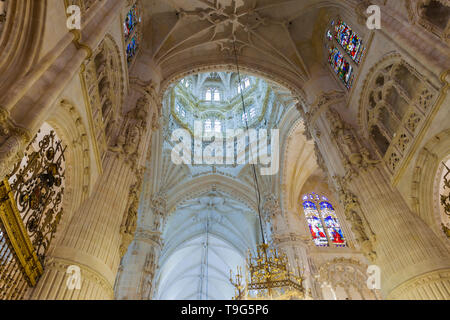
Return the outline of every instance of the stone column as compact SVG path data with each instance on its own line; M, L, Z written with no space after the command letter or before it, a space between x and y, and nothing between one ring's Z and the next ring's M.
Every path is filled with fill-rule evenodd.
M122 241L120 231L123 215L126 210L129 190L135 178L132 167L119 154L108 152L104 161L104 172L98 181L91 197L85 201L75 214L64 235L45 265L46 270L33 294L32 299L112 299L115 277L120 260L120 248ZM69 290L66 284L68 278L67 269L71 265L79 266L81 272L81 290Z
M297 275L301 274L304 278L303 284L309 296L317 297L313 281L311 278L311 270L308 255L308 245L310 238L306 234L302 233L303 229L297 215L291 212L283 211L279 201L274 195L269 193L264 196L263 211L264 219L269 227L265 228L270 230L271 239L266 240L269 242L272 241L278 249L285 253L288 258L292 273Z
M79 71L83 63L102 40L105 34L126 4L125 0L98 1L83 18L82 31L69 32L59 40L51 51L34 64L32 69L21 77L11 78L11 84L8 88L0 97L0 123L3 129L0 135L0 176L5 176L20 158L19 153L24 150L41 125L57 105L56 101L68 84Z
M415 214L410 209L396 188L391 185L387 171L381 161L374 160L355 133L353 127L344 121L337 111L330 108L315 116L317 121L307 126L308 134L314 138L317 144L318 162L329 176L331 184L335 186L345 210L345 215L350 224L362 251L371 262L381 268L381 282L383 295L391 299L450 299L450 254L447 248L429 227ZM299 108L306 118L311 119ZM327 102L332 105L332 99Z
M130 248L125 256L121 265L121 270L118 277L115 290L115 298L119 300L149 300L153 297L154 287L153 282L157 267L157 264L162 247L160 232L156 232L144 229L137 229L135 237Z
M151 219L150 226L144 226L137 229L132 245L125 256L121 264L122 269L118 277L115 292L116 299L127 300L148 300L152 299L154 291L154 277L156 273L158 261L162 250L162 242L161 237L163 228L167 217L166 200L166 196L164 192L158 192L151 197L149 207L151 211Z
M122 125L118 128L114 145L110 146L103 161L103 172L96 183L92 195L78 208L68 226L59 236L53 251L49 255L45 265L45 272L31 295L32 299L113 299L113 288L121 257L127 248L136 228L137 213L136 194L139 194L143 170L138 167L138 162L149 135L148 127L148 102L145 98L138 100L137 106L121 118ZM72 290L66 285L69 277L67 273L69 266L74 266L81 270L81 285L79 289Z

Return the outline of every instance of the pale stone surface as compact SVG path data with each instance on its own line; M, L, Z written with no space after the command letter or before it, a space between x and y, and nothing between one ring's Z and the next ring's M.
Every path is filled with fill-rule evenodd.
M450 299L450 239L442 232L438 192L443 169L440 165L450 155L449 98L450 66L449 27L436 26L426 12L427 1L370 1L381 6L382 30L368 30L365 25L367 1L338 0L326 4L321 1L256 2L256 10L237 1L237 10L243 18L235 20L231 0L218 1L222 7L208 7L204 2L149 0L137 1L142 10L141 46L135 62L127 63L122 21L134 0L105 0L93 2L83 0L82 29L68 32L64 1L50 0L54 5L32 0L6 0L5 15L0 8L0 173L7 174L44 121L51 124L67 146L67 176L63 218L46 260L44 275L28 296L33 299L151 299L158 289L159 257L163 251L166 221L184 201L200 198L212 190L226 194L256 213L257 208L251 167L245 167L237 175L218 167L201 174L188 166L174 166L164 145L170 126L165 95L166 89L189 74L217 71L236 72L233 42L235 36L240 72L266 79L287 111L280 120L280 172L272 177L260 177L266 207L264 232L295 261L304 267L307 286L315 299ZM341 16L364 40L368 51L360 64L351 62L355 69L355 82L348 91L328 65L325 34L331 20ZM325 194L334 205L347 241L347 248L318 248L313 245L301 207L301 196L310 192ZM371 263L381 267L382 291L366 291L361 281L354 286L339 284L333 272L347 268L361 276ZM388 108L389 122L370 112L371 94L381 92L381 104L389 102L392 87L406 103L405 112L396 113L402 104L397 100ZM78 265L82 272L82 290L67 290L67 267ZM386 154L382 154L370 131L370 126L378 123L390 145ZM378 74L392 65L396 66L382 86L377 80ZM112 117L101 117L105 101L111 101ZM411 127L411 111L418 113L420 120Z

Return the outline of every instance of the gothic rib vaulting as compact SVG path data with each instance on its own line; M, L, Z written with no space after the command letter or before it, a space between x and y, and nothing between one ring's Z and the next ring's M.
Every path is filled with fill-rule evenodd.
M284 299L319 300L450 299L450 22L450 3L446 0L108 0L0 0L0 174L0 299L129 299L148 300Z

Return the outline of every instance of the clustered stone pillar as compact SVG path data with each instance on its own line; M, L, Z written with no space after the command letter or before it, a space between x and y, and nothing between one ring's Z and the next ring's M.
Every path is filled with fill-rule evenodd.
M153 282L157 267L157 264L162 247L161 240L161 233L143 229L138 229L130 249L124 258L118 278L115 290L115 298L121 300L148 300L152 298L154 289Z
M123 259L115 290L115 295L116 299L127 300L148 300L152 299L155 288L154 278L157 270L157 266L162 248L162 231L167 218L166 195L164 192L158 192L151 197L149 205L151 216L149 226L140 227L136 232L132 245Z
M58 244L45 266L45 272L33 294L33 299L113 299L113 287L117 270L120 260L121 235L120 230L122 219L127 205L129 189L135 179L133 171L129 164L119 154L108 152L104 161L104 171L97 183L91 197L82 204L75 214L67 230ZM81 271L81 289L70 289L67 284L68 279L67 270L70 265L78 266Z
M424 221L411 211L399 192L390 182L387 171L381 161L374 161L356 134L352 126L342 120L338 112L330 108L317 118L314 137L318 146L319 163L330 176L345 210L345 215L350 224L362 251L371 262L380 267L382 291L387 299L450 299L450 254L447 248ZM308 127L309 135L312 129Z
M113 288L121 257L126 250L136 229L137 211L137 198L142 180L143 169L137 167L142 151L142 146L149 140L148 100L144 97L139 99L136 107L121 118L121 125L117 130L115 142L105 153L103 163L103 171L96 183L92 194L77 210L73 215L66 230L58 238L54 249L46 260L44 274L33 291L30 298L35 299L114 299ZM73 267L80 269L81 284L79 288L70 287L68 283L76 274L68 274Z
M273 242L278 249L285 253L289 261L291 267L294 274L303 276L304 281L303 284L307 292L308 297L319 297L321 293L316 290L314 282L311 278L311 273L310 262L308 258L308 241L311 239L303 233L298 216L294 213L282 210L279 200L271 193L265 195L264 199L263 210L265 220L267 225L270 225L270 231L271 238L267 241L273 240Z

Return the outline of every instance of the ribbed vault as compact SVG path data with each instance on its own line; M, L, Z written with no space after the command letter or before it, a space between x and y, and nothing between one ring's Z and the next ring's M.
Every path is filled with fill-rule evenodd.
M259 237L257 214L243 203L232 199L226 194L216 191L206 193L199 197L185 201L179 205L175 211L169 218L163 233L165 244L159 262L159 271L156 278L157 288L156 299L230 299L234 294L233 286L228 282L230 270L236 270L236 266L244 266L247 250L253 250Z

